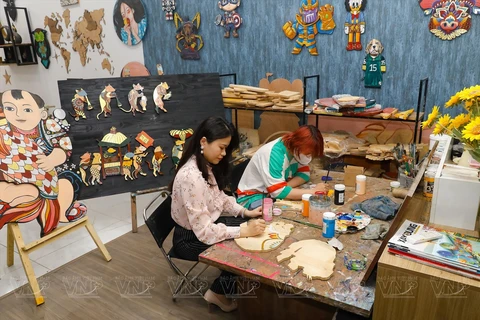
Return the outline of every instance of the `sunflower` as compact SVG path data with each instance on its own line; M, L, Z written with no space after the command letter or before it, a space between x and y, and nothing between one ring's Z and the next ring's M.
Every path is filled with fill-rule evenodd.
M475 85L477 86L472 86L461 91L457 93L458 97L463 101L467 101L472 99L477 98L480 96L480 85Z
M445 107L447 107L448 108L458 104L460 102L460 98L458 93L454 94L456 95L451 96L450 100L446 102Z
M471 141L478 140L480 140L480 116L475 118L470 122L470 123L466 125L462 132L464 138Z
M451 120L450 115L446 114L441 117L440 118L437 123L433 131L433 134L437 135L443 133L447 128L449 125Z
M451 122L448 128L449 130L458 129L470 121L470 115L468 114L464 114L462 113L455 117Z
M439 108L438 106L434 106L431 113L428 116L427 120L422 122L422 126L423 128L428 127L430 127L436 119L438 117L439 113Z

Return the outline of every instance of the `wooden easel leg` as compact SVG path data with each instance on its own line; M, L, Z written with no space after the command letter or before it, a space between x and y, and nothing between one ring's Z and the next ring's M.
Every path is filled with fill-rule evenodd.
M14 263L14 239L13 232L12 232L10 224L8 224L7 227L7 266L9 267L13 265Z
M136 194L132 193L131 196L131 210L132 228L132 233L136 233L138 232L137 223L137 211L136 198Z
M28 255L24 250L25 244L19 227L17 223L9 223L9 228L16 244L24 269L26 275L31 288L34 295L36 304L37 306L42 304L45 302L40 290L31 262Z
M112 258L111 257L108 251L96 232L92 225L88 220L85 225L85 226L89 233L92 238L99 249L103 255L106 261L111 261Z

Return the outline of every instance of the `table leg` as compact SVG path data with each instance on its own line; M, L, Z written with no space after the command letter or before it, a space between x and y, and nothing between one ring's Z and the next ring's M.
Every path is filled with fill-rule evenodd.
M131 196L131 210L132 228L132 233L136 233L138 232L137 223L137 213L136 198L136 194L132 193Z

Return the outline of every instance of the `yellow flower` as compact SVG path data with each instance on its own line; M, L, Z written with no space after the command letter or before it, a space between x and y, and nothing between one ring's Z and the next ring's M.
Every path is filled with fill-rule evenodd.
M447 128L449 125L451 120L450 115L446 114L439 118L438 123L437 123L434 130L433 129L433 134L437 135L443 133Z
M476 98L480 96L480 85L476 85L465 89L457 93L458 96L461 100L466 101Z
M437 135L442 134L445 129L446 128L442 127L438 122L435 126L435 127L432 133L435 135Z
M467 124L462 132L464 138L471 141L478 140L480 140L480 116L475 118L468 124Z
M428 127L430 127L434 122L438 116L439 114L439 108L438 106L434 106L431 113L428 116L427 120L422 122L422 126L423 128Z
M455 117L451 122L448 129L450 130L454 129L458 129L470 121L470 115L468 114L464 114L462 113Z
M458 93L453 96L452 96L448 102L446 102L445 106L448 108L458 104L460 102L460 98L458 94Z

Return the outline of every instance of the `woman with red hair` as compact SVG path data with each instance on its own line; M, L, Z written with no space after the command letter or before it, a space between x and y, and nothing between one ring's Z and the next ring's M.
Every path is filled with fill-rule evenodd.
M323 138L319 130L315 126L309 125L305 125L296 130L268 143L260 148L254 155L247 166L238 185L237 192L239 196L237 202L247 208L252 209L260 206L265 193L269 194L272 198L281 199L300 200L302 196L307 191L298 187L308 181L310 177L310 170L308 165L311 161L314 158L323 156L324 143ZM312 192L319 191L324 191L324 184L318 184Z

